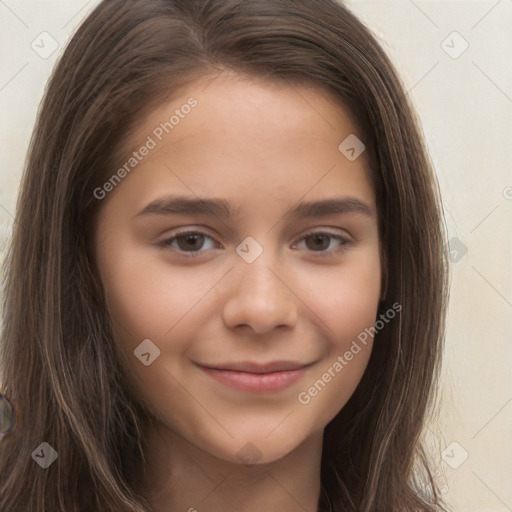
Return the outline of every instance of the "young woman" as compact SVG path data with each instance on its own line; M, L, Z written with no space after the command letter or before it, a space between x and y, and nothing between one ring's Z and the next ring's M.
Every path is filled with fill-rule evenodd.
M0 509L7 511L273 511L446 511L420 438L432 404L440 363L447 293L443 224L438 190L418 124L394 68L370 32L345 7L332 0L104 0L84 22L67 47L50 80L38 118L21 187L13 236L5 270L4 323L1 346L2 438L0 445Z

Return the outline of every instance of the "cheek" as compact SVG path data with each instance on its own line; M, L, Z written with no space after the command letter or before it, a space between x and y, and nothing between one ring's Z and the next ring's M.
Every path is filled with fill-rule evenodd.
M310 377L298 394L297 399L305 414L316 418L315 424L325 426L343 407L352 395L360 381L370 358L373 341L373 333L370 329L375 325L380 295L380 264L377 250L358 253L357 258L335 269L331 275L317 275L315 280L316 286L307 285L311 291L308 303L323 321L326 341L325 356L321 364Z
M123 339L128 334L132 338L141 340L145 338L164 339L172 330L205 295L209 288L208 275L197 268L172 267L162 256L148 258L148 249L128 248L124 251L111 251L108 263L104 266L102 278L105 289L108 310L114 324L124 331Z
M170 409L177 412L178 421L175 426L179 429L179 419L183 415L182 404L186 402L186 394L173 375L178 373L174 365L187 350L189 337L183 335L183 328L192 329L187 315L207 292L209 288L207 277L203 280L196 269L172 269L163 257L148 258L147 248L143 251L118 241L112 240L103 250L109 257L101 260L100 271L105 291L107 306L119 360L129 377L126 382L132 393L136 397L157 416L163 411ZM135 355L143 340L148 349L138 354L150 352L150 362L147 366ZM192 278L191 272L195 272L196 278ZM144 341L151 340L152 345Z
M376 248L368 248L368 251L360 251L348 256L341 266L319 270L311 274L304 284L304 296L308 297L307 304L311 309L321 319L326 331L326 336L330 341L331 349L344 350L346 346L350 346L350 341L366 328L373 325L376 319L380 293L381 274L379 256Z

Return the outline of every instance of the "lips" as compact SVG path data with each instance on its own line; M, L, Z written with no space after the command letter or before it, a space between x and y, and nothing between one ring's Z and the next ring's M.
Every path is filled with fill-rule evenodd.
M266 363L246 362L240 362L217 364L208 364L200 365L209 368L217 370L235 371L247 373L261 374L285 371L291 371L299 369L310 365L307 364L289 361L275 361Z
M198 365L205 373L218 382L226 386L242 391L256 393L262 393L277 392L283 390L291 385L303 376L307 369L312 364L306 364L288 361L273 361L275 362L263 363L247 362L227 363L212 365Z

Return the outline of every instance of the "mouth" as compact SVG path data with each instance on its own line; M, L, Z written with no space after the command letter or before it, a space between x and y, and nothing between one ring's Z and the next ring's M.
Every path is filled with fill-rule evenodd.
M198 364L199 368L216 381L228 387L242 391L254 393L274 393L285 389L290 386L298 380L306 373L307 369L313 363L303 364L294 362L280 361L270 362L272 363L261 364L250 362L231 363L215 365L206 365Z

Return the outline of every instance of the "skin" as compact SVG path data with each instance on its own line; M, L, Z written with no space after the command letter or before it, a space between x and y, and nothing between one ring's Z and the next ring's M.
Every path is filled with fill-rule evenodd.
M329 94L304 86L277 85L231 74L197 81L172 100L149 113L125 145L137 149L161 122L194 95L199 103L102 202L96 233L96 261L104 288L117 349L134 394L148 407L154 419L147 433L147 464L140 485L155 511L316 511L320 490L320 467L324 427L344 406L361 380L371 353L372 339L332 378L332 364L349 350L353 341L366 328L374 325L381 292L381 267L375 198L364 153L351 162L337 149L341 141L358 131L345 109ZM311 364L297 381L277 392L263 393L236 390L216 381L195 364L247 361L265 362L283 360ZM222 198L240 210L231 220L204 214L137 214L151 202L167 194L182 194L195 198ZM351 197L368 205L374 215L353 211L291 220L284 215L300 201L322 200L335 197ZM133 352L147 338L159 348L161 354L146 367ZM250 235L264 251L250 264L235 250ZM331 380L306 405L297 399L331 368ZM177 232L189 229L208 235L200 240L172 239ZM308 235L312 232L331 234L317 242ZM157 243L170 239L170 245L161 248ZM199 257L186 256L195 250Z

